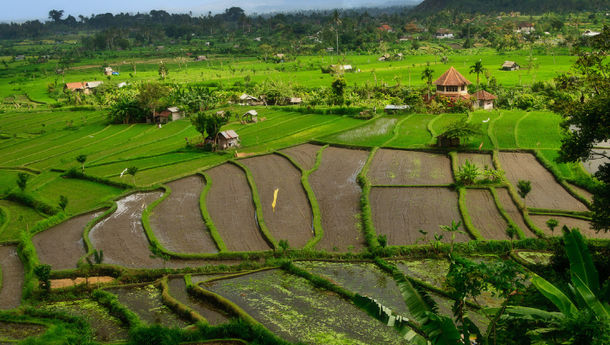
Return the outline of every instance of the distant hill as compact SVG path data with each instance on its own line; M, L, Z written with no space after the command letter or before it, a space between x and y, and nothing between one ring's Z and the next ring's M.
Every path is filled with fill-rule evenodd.
M467 12L494 13L501 12L519 12L527 14L534 14L548 12L564 12L594 10L606 10L610 9L610 0L425 0L414 9L413 14L419 14L428 13L446 9Z

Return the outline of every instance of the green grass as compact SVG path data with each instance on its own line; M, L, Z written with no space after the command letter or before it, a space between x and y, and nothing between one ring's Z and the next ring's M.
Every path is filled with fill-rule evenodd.
M545 149L557 149L561 144L561 129L559 125L561 120L561 116L550 112L530 112L519 121L517 129L517 140L518 146L522 148Z
M411 115L399 126L396 137L386 144L386 146L405 148L413 148L424 147L433 138L427 128L427 123L434 118L433 115L426 115L414 114L416 115Z
M17 203L5 200L0 200L0 206L6 211L8 218L8 222L0 234L0 241L16 240L19 236L20 231L32 228L35 223L43 219L41 215L31 208L23 206Z
M56 206L59 199L59 195L64 195L68 197L69 202L65 213L72 215L78 214L93 209L114 198L122 193L122 190L114 187L85 180L63 178L57 173L54 179L34 190L33 194L39 197L48 204Z
M512 149L517 148L517 143L515 135L515 130L518 120L527 115L525 112L517 110L500 110L500 117L494 122L493 135L497 138L499 149Z
M332 143L355 145L372 147L381 145L392 138L394 126L398 123L399 118L393 117L380 117L369 122L359 127L323 138L320 140Z

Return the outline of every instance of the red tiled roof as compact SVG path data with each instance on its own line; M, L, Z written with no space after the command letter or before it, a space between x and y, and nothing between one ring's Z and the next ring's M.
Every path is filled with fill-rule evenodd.
M164 110L159 113L155 114L155 117L169 117L171 114L172 113L168 110Z
M381 30L388 31L392 30L392 27L387 24L383 24L377 29Z
M65 84L65 88L66 88L73 91L73 90L84 89L86 84L83 82L75 82L71 83L67 83Z
M434 82L435 85L450 86L457 86L468 85L473 84L464 77L452 66L449 70L448 70L440 77Z
M480 90L473 94L473 96L478 100L494 100L498 98L494 95L484 90Z

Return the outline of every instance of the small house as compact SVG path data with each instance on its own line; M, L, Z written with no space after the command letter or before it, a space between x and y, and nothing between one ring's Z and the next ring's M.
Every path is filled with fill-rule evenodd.
M172 121L175 121L183 118L183 114L178 107L168 107L166 110L170 112L170 116Z
M24 55L19 55L15 56L14 60L17 61L22 61L26 58L25 57Z
M220 110L216 112L216 116L224 118L225 116L226 118L227 112L223 110Z
M436 39L450 39L454 38L454 35L450 30L443 28L437 30L435 35Z
M203 55L200 55L196 57L195 60L196 61L198 62L203 61L207 61L207 56Z
M516 62L512 61L505 61L502 66L502 70L507 71L512 71L519 70L520 68L520 67Z
M446 72L437 79L434 83L436 86L436 96L442 96L450 98L456 100L460 98L465 100L469 100L470 96L468 92L468 85L473 84L462 75L452 66Z
M492 110L494 107L494 102L497 98L496 96L484 90L480 90L478 91L472 95L474 99L473 106L473 108L477 109Z
M243 114L241 118L241 122L244 123L253 123L258 122L258 114L256 110L249 110L249 111Z
M534 23L526 22L522 22L518 23L516 32L519 33L523 33L527 34L531 33L535 31Z
M386 105L384 109L384 112L388 114L395 114L408 111L410 108L410 106L408 105Z
M64 87L64 89L74 92L84 92L86 88L86 86L84 82L73 82L71 83L66 83Z
M378 26L378 30L388 32L393 32L393 28L387 24L382 24L379 28Z
M104 75L109 76L113 75L113 71L114 72L112 68L110 67L105 67L103 73L104 71Z
M289 99L289 103L293 105L297 105L302 103L302 98L298 97L292 97Z
M258 36L260 37L256 37L255 36L254 41L261 42L262 37Z
M239 98L240 104L244 105L248 105L252 106L257 105L262 105L263 103L259 98L243 93Z
M92 81L90 82L86 82L85 85L86 89L93 89L98 87L104 83L101 81Z
M600 33L600 32L590 30L586 30L582 35L584 37L593 37L601 34Z
M240 146L240 142L239 135L233 130L226 130L228 131L223 131L218 134L217 139L217 148L224 150L231 148L235 148Z
M168 110L166 109L158 113L154 113L153 118L154 118L154 122L157 123L161 124L162 123L168 123L171 117L171 112Z

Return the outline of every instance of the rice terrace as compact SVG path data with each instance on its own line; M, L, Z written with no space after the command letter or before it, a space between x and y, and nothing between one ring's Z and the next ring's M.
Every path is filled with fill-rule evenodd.
M0 21L0 344L78 344L339 345L398 344L434 345L515 344L610 344L610 133L609 2L584 0L579 4L567 1L415 1L349 5L336 9L313 4L299 9L281 1L272 6L259 0L227 9L183 10L174 13L146 8L108 8L108 13L74 17L88 8L45 9L44 20L15 21L17 16ZM23 18L41 17L24 8Z

